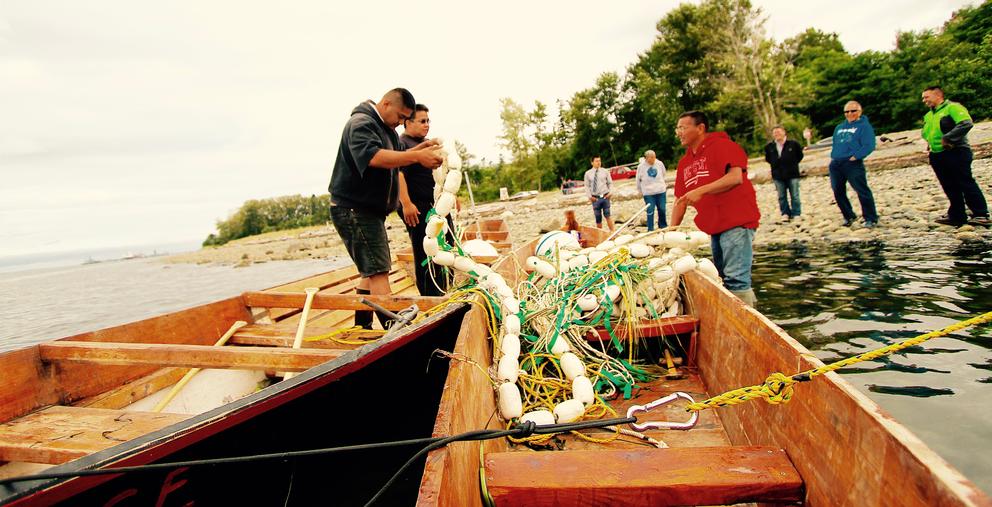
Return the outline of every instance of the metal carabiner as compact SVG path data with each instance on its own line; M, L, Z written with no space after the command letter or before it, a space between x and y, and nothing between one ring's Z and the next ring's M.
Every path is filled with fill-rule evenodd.
M636 423L630 423L630 426L637 431L644 431L654 429L666 429L687 430L694 427L698 419L698 412L694 412L689 420L683 423L662 421L653 421L640 424ZM632 417L639 412L646 412L658 407L669 403L679 398L687 400L691 403L695 403L694 399L688 394L681 392L676 392L644 405L635 405L630 407L627 412L627 417Z

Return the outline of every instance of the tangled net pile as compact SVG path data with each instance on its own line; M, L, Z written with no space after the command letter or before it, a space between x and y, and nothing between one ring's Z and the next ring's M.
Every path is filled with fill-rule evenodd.
M493 372L489 372L497 393L500 416L508 423L530 421L540 424L562 423L616 414L604 400L619 395L629 398L636 382L651 380L654 376L634 355L638 321L645 318L662 318L681 314L682 306L678 289L681 275L693 269L718 280L717 268L707 258L697 259L687 252L709 242L709 236L702 232L670 229L634 235L627 234L583 250L575 237L561 230L545 234L525 266L532 274L514 288L488 266L475 261L456 239L453 246L445 242L446 216L452 212L462 177L460 157L442 147L443 165L435 171L435 207L428 213L424 249L432 263L466 274L469 280L461 290L481 293L494 321ZM610 341L587 341L584 336L598 326L606 328Z

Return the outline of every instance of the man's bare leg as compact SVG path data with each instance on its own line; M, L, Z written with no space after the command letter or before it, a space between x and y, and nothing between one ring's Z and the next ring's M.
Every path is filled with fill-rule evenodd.
M388 277L389 272L376 274L366 278L362 278L359 284L359 288L364 283L367 287L367 293L374 295L391 295L391 290ZM382 328L386 330L389 318L375 311ZM371 326L371 314L369 317L369 323Z
M362 327L366 329L371 329L373 321L373 310L355 310L354 325ZM361 277L356 288L356 294L360 296L372 294L369 289L370 284L368 278Z
M613 219L610 217L605 217L608 227L611 233L616 231L615 230L615 225Z

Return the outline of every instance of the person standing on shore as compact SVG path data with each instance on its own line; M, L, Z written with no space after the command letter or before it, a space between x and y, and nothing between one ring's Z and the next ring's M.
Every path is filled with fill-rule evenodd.
M688 205L696 207L695 223L698 229L710 235L713 260L725 287L747 304L753 306L757 303L752 287L753 240L760 218L755 191L746 173L748 160L747 153L724 132L708 132L709 125L705 114L699 111L687 111L679 117L676 134L686 151L678 164L675 186L676 199L673 209L671 223L674 227L681 225Z
M411 243L414 259L414 267L417 290L421 296L442 296L447 289L448 279L442 267L424 262L427 258L423 244L426 233L426 221L419 217L434 207L434 183L433 170L417 163L400 168L398 178L398 197L401 208L396 211L405 224ZM404 133L399 137L401 144L410 151L425 142L430 128L429 110L424 104L416 104L412 118L404 120ZM436 276L432 276L432 270L437 270Z
M587 197L592 205L597 228L602 228L602 223L604 216L611 233L615 230L614 222L611 217L610 206L610 195L612 191L613 182L609 171L601 167L601 159L598 155L591 158L592 167L586 171L584 178L585 190Z
M973 156L966 134L973 128L972 118L965 107L958 103L945 99L943 90L938 86L931 86L922 92L922 101L930 110L925 114L922 132L922 138L927 142L929 162L949 202L949 208L946 216L936 219L937 223L959 227L966 223L987 227L991 224L987 202L981 189L973 177L971 167ZM972 213L972 219L968 220L966 213L966 204Z
M765 146L765 160L771 165L771 173L777 192L782 222L801 217L801 203L799 187L800 176L799 163L804 157L803 149L798 142L789 139L783 126L775 126L772 131L773 141Z
M443 161L430 141L405 151L395 130L400 123L410 118L416 103L411 93L403 88L395 88L384 95L377 104L369 99L355 107L343 130L329 186L331 197L331 219L349 255L355 263L361 278L355 291L359 294L387 295L391 293L388 277L392 262L384 222L387 215L396 208L398 188L397 168L417 163L428 168L438 167ZM355 312L355 325L367 328L372 326L372 311L361 310ZM385 327L385 320L380 316L380 324Z
M845 120L835 128L832 139L831 160L829 167L830 182L836 202L842 213L845 227L853 224L857 217L847 196L846 187L848 182L858 195L864 220L865 227L872 228L877 225L878 217L872 192L868 185L864 161L875 149L875 133L867 117L862 115L862 107L857 101L849 101L844 107Z
M636 182L637 188L647 205L647 227L649 232L654 230L654 216L656 208L658 213L658 228L667 228L666 209L666 196L667 188L665 178L665 166L656 156L654 150L647 150L644 154L644 158L637 167Z

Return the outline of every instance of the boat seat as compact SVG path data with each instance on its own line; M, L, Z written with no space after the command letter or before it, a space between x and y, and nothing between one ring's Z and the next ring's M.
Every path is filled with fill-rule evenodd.
M655 319L642 319L636 326L636 336L643 338L650 338L692 333L698 328L699 319L691 315L679 315L677 316ZM594 332L589 332L586 336L587 341L607 341L611 339L605 327L597 327ZM614 326L613 329L618 338L623 339L627 334L627 326Z
M324 349L297 349L262 347L219 347L204 345L177 345L110 342L83 342L63 340L39 344L40 358L45 361L67 361L117 365L147 364L160 366L277 371L302 371L339 357L347 351Z
M0 462L6 461L51 464L60 464L113 446L181 421L191 416L183 414L138 412L79 407L50 406L0 425Z
M514 505L541 506L564 505L650 505L654 506L723 505L749 502L794 503L804 499L803 480L783 449L771 447L745 446L693 447L636 450L581 450L557 452L518 451L486 454L485 459L486 486L497 506Z

